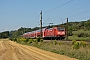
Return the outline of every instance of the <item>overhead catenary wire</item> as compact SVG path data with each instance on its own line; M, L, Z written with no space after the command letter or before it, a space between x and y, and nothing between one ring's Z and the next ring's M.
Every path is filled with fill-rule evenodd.
M73 16L70 16L73 17L74 17L85 13L90 12L90 10L86 11L80 13ZM70 18L70 17L69 17L69 18Z
M63 25L64 21L64 20L59 17L62 22Z
M49 18L46 20L44 21L43 26L47 20L49 20Z
M75 9L69 12L66 13L69 14L78 10L82 9L83 8L84 9L89 6L90 6L90 4L86 5L77 9ZM75 15L70 16L69 18L77 16L85 13L90 12L90 10L86 11L79 13Z
M73 1L74 0L71 0L57 7L52 9L45 12L43 13L47 13L54 10L59 8Z
M88 5L86 5L82 7L76 9L66 13L67 14L71 14L69 13L74 12L83 8L85 8L89 6L90 6L90 4Z
M71 0L57 7L52 9L45 12L43 13L47 13L57 9L73 1L74 0ZM50 19L48 19L43 23L44 25L46 21Z
M39 14L33 21L32 23L35 23L35 19L36 21L39 17Z
M57 7L52 9L45 12L43 13L47 13L57 9L64 6L65 5L73 1L74 0L71 0ZM86 13L90 11L86 11L81 13L80 13L73 16L70 16L73 17ZM74 11L79 10L79 9L88 7L90 5L86 5L84 6L79 8L74 10ZM44 21L43 23L44 25L46 21L50 19L48 19ZM59 18L62 20L60 17ZM70 12L71 14L71 11ZM69 17L69 18L70 18L71 17Z
M74 0L71 0L57 7L45 12L43 13L47 13L54 10L59 8L73 1ZM46 21L50 19L48 19L43 23L44 25ZM39 16L36 18L37 19ZM33 22L34 22L34 21L33 20Z
M87 17L90 17L90 16L85 16L80 19Z
M74 20L80 20L80 19L83 19L87 17L90 17L90 16L84 16L80 18L78 18ZM87 18L88 19L88 18ZM90 18L89 18L90 19ZM85 20L86 20L86 19Z
M47 13L54 10L59 8L73 1L74 0L71 0L57 7L45 12L43 13ZM43 23L44 25L46 21L50 19L48 19Z

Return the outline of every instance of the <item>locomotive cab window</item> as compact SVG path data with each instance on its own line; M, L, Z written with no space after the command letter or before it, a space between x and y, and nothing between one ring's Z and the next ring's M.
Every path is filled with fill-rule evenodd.
M64 31L65 29L66 28L62 28L58 27L58 29L57 27L58 31Z

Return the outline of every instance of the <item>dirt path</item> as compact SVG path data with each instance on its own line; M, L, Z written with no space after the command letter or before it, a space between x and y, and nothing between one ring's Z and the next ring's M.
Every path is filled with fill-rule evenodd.
M1 40L0 43L0 60L76 60L76 59L65 56L57 54L50 52L39 49L35 47L23 45L16 43L12 41L6 40Z

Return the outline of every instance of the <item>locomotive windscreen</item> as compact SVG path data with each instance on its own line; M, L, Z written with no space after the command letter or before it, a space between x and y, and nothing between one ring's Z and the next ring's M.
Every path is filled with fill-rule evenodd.
M58 31L64 31L65 29L66 28L58 27Z

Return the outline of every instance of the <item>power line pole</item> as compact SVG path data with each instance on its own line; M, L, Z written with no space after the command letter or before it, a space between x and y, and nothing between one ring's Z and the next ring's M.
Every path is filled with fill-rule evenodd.
M68 40L68 18L66 18L66 40Z
M42 9L40 15L41 13L41 17L40 24L41 30L40 36L42 39Z

